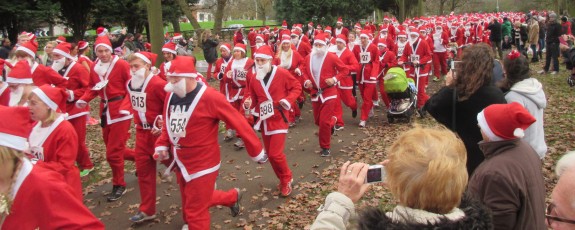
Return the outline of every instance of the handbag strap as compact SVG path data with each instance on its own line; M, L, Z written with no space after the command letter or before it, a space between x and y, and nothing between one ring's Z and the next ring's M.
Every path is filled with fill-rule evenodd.
M457 96L457 92L456 87L454 87L452 99L453 106L452 107L452 121L451 128L455 133L456 129L456 112Z

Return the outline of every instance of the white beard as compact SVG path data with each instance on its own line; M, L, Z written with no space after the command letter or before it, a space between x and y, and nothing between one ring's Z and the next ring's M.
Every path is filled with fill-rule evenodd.
M21 100L22 96L24 92L24 86L20 85L21 86L18 86L17 90L11 90L10 95L9 107L10 106L17 106L18 104Z
M287 51L282 51L280 56L281 62L280 67L285 68L283 69L288 69L290 67L291 63L291 57L292 53L291 49Z
M130 84L133 89L137 89L142 87L146 79L144 75L145 73L145 68L141 68L135 72L131 72L132 77L130 83Z
M312 55L319 56L324 56L326 54L327 50L327 46L322 47L324 48L318 48L314 47L312 50Z
M267 62L266 64L259 66L260 65L256 65L256 79L259 80L263 80L267 74L268 74L271 69L271 65L270 62Z
M408 40L409 43L412 47L414 43L417 42L419 37L414 39L410 38Z
M178 97L183 98L186 96L186 85L185 78L181 79L181 80L174 84L168 82L164 88L164 90L167 92L171 92L175 93Z

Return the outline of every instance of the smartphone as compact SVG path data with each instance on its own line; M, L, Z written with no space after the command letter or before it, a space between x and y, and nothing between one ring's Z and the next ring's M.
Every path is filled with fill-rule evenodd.
M451 70L455 70L456 64L456 63L460 63L462 61L457 61L453 60L450 64L451 64L450 68Z
M383 182L386 176L386 173L383 165L371 165L369 167L365 183L374 183Z

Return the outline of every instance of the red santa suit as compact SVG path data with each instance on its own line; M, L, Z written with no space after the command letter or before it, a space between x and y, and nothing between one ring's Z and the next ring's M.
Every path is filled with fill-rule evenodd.
M389 36L391 40L395 40L397 35L396 28L390 23L385 23L385 21L382 25L383 29L387 29L388 33L388 38Z
M46 84L55 86L61 88L65 89L66 85L66 80L52 69L36 62L33 62L30 67L31 67L31 71L33 80L35 86L41 86ZM19 46L16 50L24 52L30 56L30 58L34 58L37 51L37 44L35 40L31 40L26 42Z
M17 175L14 175L15 180L11 195L13 202L10 209L10 214L6 216L0 228L1 230L24 229L88 229L95 230L104 229L104 226L84 204L81 200L76 199L75 191L66 184L62 175L42 167L34 166L27 158L21 158L22 165Z
M78 105L84 102L88 103L96 97L100 97L100 105L99 114L101 118L102 133L104 142L106 145L106 158L112 170L113 177L112 184L115 186L125 186L124 175L124 159L133 160L134 154L133 150L126 148L126 143L130 136L129 132L132 116L130 112L130 102L126 88L126 84L131 77L129 64L117 56L113 55L109 63L103 63L100 59L95 62L90 73L90 79L89 88L81 98L75 103ZM96 45L96 49L101 46L111 49L111 44L109 40L105 35L97 38Z
M302 89L301 85L297 79L286 70L272 65L269 73L262 79L250 78L249 87L246 97L251 99L256 113L260 118L254 126L255 130L261 130L265 149L268 154L270 162L278 179L280 179L280 189L281 195L286 196L291 193L292 172L289 168L284 151L286 135L288 132L288 125L285 120L285 110L289 111L301 93ZM256 56L268 59L272 58L271 48L258 49ZM270 109L272 110L262 111L262 109Z
M235 108L239 111L241 107L241 102L243 98L244 90L246 86L246 80L248 71L250 71L254 64L253 59L247 58L237 59L232 58L226 67L223 78L224 88L224 94L228 102Z
M159 68L159 72L158 76L163 80L165 81L166 79L166 74L170 67L171 62L166 61L162 63L161 63ZM162 52L164 52L172 54L176 57L173 58L177 58L177 54L176 47L175 43L171 42L167 42L162 48Z
M304 36L298 31L294 31L292 34L292 36L297 36L297 44L294 44L298 53L299 53L302 58L304 58L311 53L311 45L309 41L306 36Z
M256 49L255 40L257 34L253 28L251 28L247 36L247 38L250 48L251 52L254 53Z
M78 148L78 139L73 126L65 119L64 115L59 115L52 124L46 127L42 127L42 122L38 122L33 128L28 139L30 159L38 160L37 165L57 172L64 176L66 182L72 189L76 198L82 202L82 187L80 179L79 171L75 164ZM62 113L66 107L66 100L68 93L62 89L46 85L33 89L32 93L42 100L52 111Z
M378 79L378 86L381 96L382 101L386 104L386 108L390 108L390 101L386 92L385 91L384 79L383 78L389 69L397 66L397 62L396 55L393 51L390 50L386 47L384 50L379 52L378 59L380 61Z
M220 82L219 87L219 91L223 94L225 94L225 79L227 76L225 75L225 71L228 65L229 61L231 61L232 57L231 52L231 46L228 44L224 44L220 46L220 49L227 49L230 53L228 57L227 58L221 57L216 60L215 64L215 68L213 74Z
M338 95L341 101L342 102L353 111L357 112L357 103L355 98L352 92L354 83L351 75L345 75L337 84ZM348 49L347 50L347 38L342 35L337 37L337 41L346 44L346 46L341 50L336 49L333 53L337 55L340 60L344 63L351 72L356 72L359 65L353 53ZM337 117L337 125L342 127L345 125L343 119L343 111L341 103L337 103L336 110L335 112Z
M208 208L214 205L232 206L237 200L238 194L235 189L226 192L214 190L216 180L221 163L221 158L218 140L218 130L220 120L226 122L242 136L247 151L253 161L261 161L267 158L260 142L252 128L244 119L236 119L242 115L233 108L223 95L212 88L198 83L194 89L181 98L173 93L166 94L164 113L165 123L162 128L162 132L156 143L156 152L163 151L169 151L173 157L166 172L176 169L182 200L183 217L190 229L210 229L210 214ZM193 77L196 71L192 63L184 59L175 59L170 70L170 74L185 77Z
M483 38L484 27L480 25L476 24L474 27L474 39L473 43L476 44L481 43Z
M432 34L433 40L433 71L435 78L439 78L443 75L447 75L447 53L448 37L447 33L443 32L436 32Z
M418 83L417 107L420 108L423 106L429 97L425 92L428 82L428 77L431 67L430 63L432 59L432 55L429 51L428 43L418 38L412 44L411 41L407 44L402 56L399 61L404 63L411 62L411 64L406 66L405 69L409 74L409 77ZM419 66L414 66L413 63L415 62L419 63Z
M303 84L304 81L300 67L303 62L303 59L298 52L293 49L293 44L289 52L280 51L278 57L274 58L272 62L272 65L288 70L290 74L294 77L299 85ZM293 102L289 110L289 115L288 120L290 125L295 124L296 120L301 116L301 112L300 107L296 106L296 102L303 102L304 98L303 91L300 90L300 95ZM281 43L290 43L290 39L284 39Z
M139 210L149 216L156 214L156 162L153 158L155 144L159 136L153 134L152 130L161 130L161 126L158 125L158 121L163 120L161 115L163 111L166 94L163 88L167 83L158 76L154 75L150 72L140 86L134 85L134 77L128 82L127 89L129 94L136 127L135 156L136 170L140 192L141 201ZM154 59L150 53L146 52L141 52L136 54L142 55L141 59L153 66Z
M0 83L0 105L3 106L9 106L10 98L10 92L11 94L10 88L9 88L7 83Z
M391 50L397 55L397 59L401 58L403 55L405 48L408 43L408 41L402 42L398 40L397 43L396 48L395 50ZM398 36L404 36L406 35L402 35L400 31L400 34Z
M334 54L326 51L326 53L322 56L313 55L313 53L305 58L302 71L305 78L304 87L308 82L312 85L310 89L311 99L313 108L315 124L319 126L319 141L321 149L330 149L331 134L331 130L334 126L337 120L335 113L336 104L339 103L337 96L338 93L335 85L329 86L325 81L330 78L334 78L335 82L339 81L349 74L349 70L345 64ZM325 43L325 34L317 34L315 42Z
M379 73L379 68L378 51L376 46L371 43L369 43L364 47L360 44L356 53L356 57L359 63L358 70L358 83L360 91L362 95L363 102L361 108L361 121L367 121L370 112L374 105L373 98L377 96L376 86L377 84L377 77ZM363 30L360 36L368 36L368 32Z

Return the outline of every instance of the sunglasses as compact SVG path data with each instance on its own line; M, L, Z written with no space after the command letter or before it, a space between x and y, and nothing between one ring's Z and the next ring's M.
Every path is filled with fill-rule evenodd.
M565 218L552 215L553 212L554 214L555 204L552 203L547 206L546 215L546 220L548 225L551 226L552 222L555 221L572 224L575 224L575 220Z

